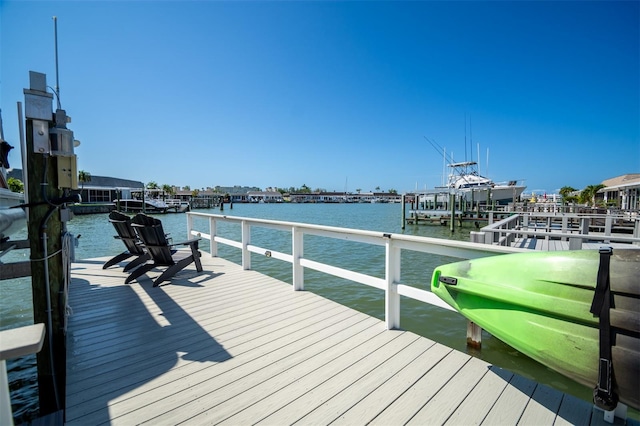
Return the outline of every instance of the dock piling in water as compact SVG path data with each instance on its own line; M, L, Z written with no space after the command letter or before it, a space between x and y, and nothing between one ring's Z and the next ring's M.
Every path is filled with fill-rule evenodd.
M406 195L404 194L402 194L401 199L401 205L402 205L401 209L402 213L401 214L402 218L401 225L401 229L403 230L405 229L406 219Z

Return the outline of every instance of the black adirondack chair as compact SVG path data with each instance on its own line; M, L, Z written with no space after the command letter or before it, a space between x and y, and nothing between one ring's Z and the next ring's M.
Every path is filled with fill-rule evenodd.
M198 249L198 243L200 238L193 239L178 243L170 244L167 240L160 220L141 213L135 216L132 220L132 226L145 247L151 258L151 262L145 264L133 271L125 281L127 284L154 268L166 268L164 272L154 280L154 288L164 281L168 280L191 263L195 263L197 272L202 272L202 265L200 259L201 254ZM172 248L181 245L188 246L190 250L176 250Z
M124 271L127 272L144 263L151 258L145 249L131 225L131 217L128 216L118 211L112 211L109 215L109 220L113 225L117 233L114 238L121 240L126 247L126 251L122 252L106 262L103 266L103 270L117 264L131 257L137 257L124 266Z

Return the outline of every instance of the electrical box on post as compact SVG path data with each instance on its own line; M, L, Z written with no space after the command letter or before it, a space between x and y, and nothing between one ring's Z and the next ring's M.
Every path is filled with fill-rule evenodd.
M57 157L58 173L58 188L78 189L77 159L75 155L73 156L61 156Z
M74 136L72 131L66 128L66 124L71 120L66 114L66 111L61 109L57 109L55 115L55 127L49 129L51 149L51 155L56 156L74 156Z

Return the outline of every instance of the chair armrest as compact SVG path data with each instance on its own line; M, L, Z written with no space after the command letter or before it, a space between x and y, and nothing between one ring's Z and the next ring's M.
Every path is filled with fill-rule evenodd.
M201 240L201 237L197 237L197 238L190 239L185 241L170 244L170 246L185 245L192 245L195 243L196 243Z

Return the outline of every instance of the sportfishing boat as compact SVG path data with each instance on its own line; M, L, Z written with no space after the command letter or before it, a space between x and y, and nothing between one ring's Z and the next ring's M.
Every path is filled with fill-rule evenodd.
M450 170L446 186L436 188L432 190L428 190L419 196L419 201L422 203L448 200L447 196L453 192L457 196L462 196L467 202L484 202L500 204L505 204L519 199L526 186L516 180L501 183L497 183L490 179L481 175L478 171L477 162L473 161L468 162L448 163Z
M436 268L432 276L431 291L467 318L510 346L550 368L584 385L594 388L594 402L603 409L610 410L620 401L636 409L640 409L640 291L637 281L640 276L640 249L611 249L607 247L599 250L587 250L523 253L494 256L449 264Z

